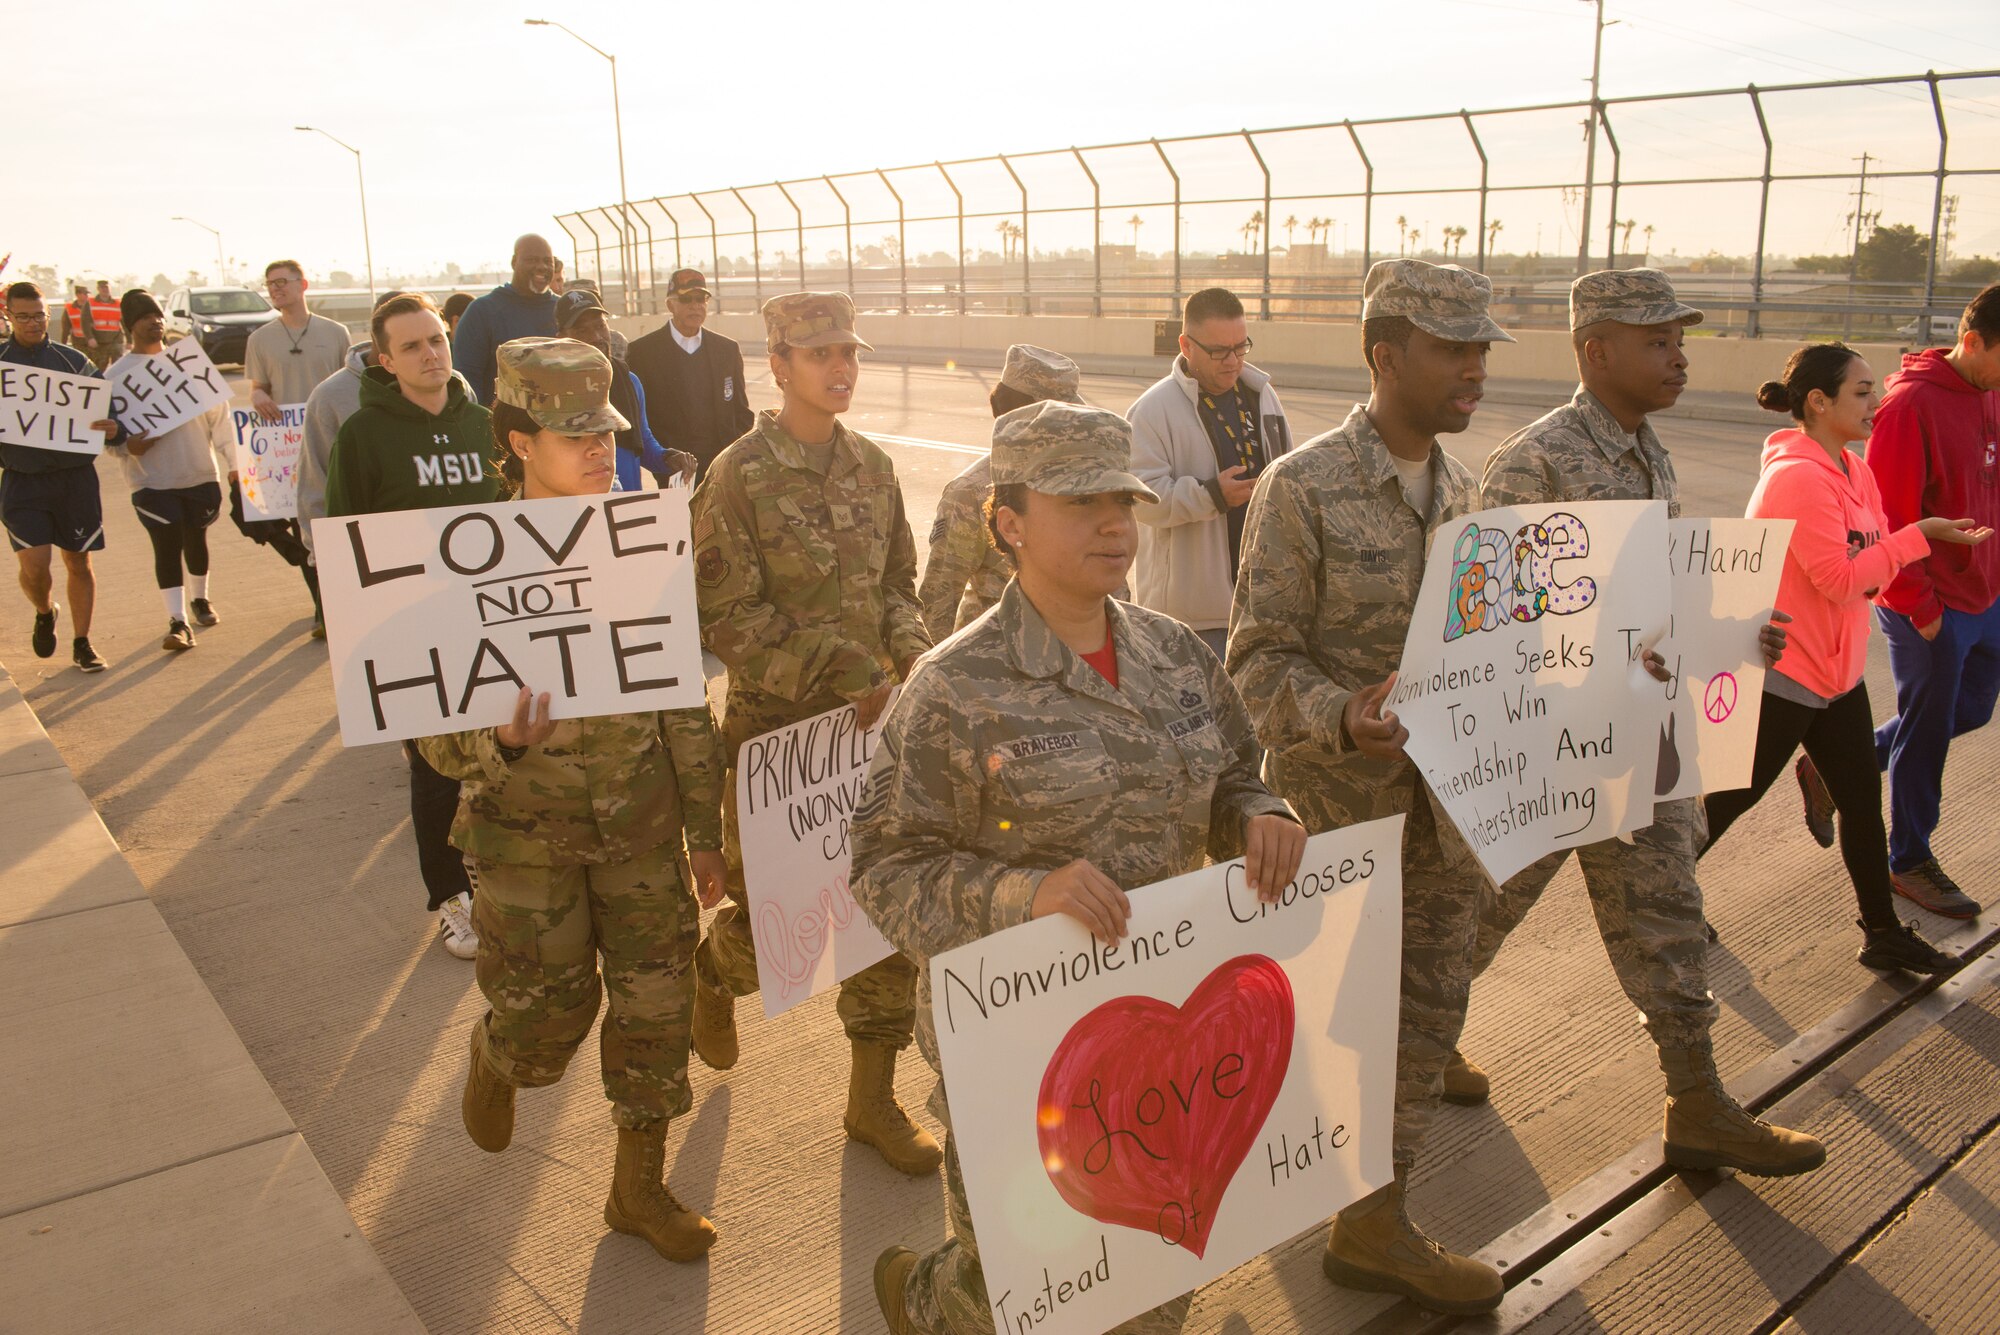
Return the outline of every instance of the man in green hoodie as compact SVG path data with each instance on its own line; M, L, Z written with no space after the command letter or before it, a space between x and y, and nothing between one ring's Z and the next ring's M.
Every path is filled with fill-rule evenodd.
M358 406L336 431L327 474L325 508L326 517L486 503L501 499L500 476L490 459L493 449L489 412L467 394L464 382L453 374L451 347L444 322L429 297L414 292L385 300L374 312L370 331L377 363L361 374ZM460 855L449 844L449 832L458 806L459 784L435 771L412 746L404 746L410 769L411 816L431 911L438 913L447 951L464 960L477 956L477 937L471 919L472 886Z

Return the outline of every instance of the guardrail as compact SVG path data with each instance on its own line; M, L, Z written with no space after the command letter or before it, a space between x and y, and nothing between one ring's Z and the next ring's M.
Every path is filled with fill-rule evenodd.
M1693 91L1370 119L994 155L618 201L557 216L574 248L574 273L594 273L607 297L630 313L658 313L664 275L681 266L703 269L721 309L746 308L779 291L836 286L874 310L1166 316L1196 287L1230 286L1264 319L1353 320L1368 264L1392 254L1465 262L1491 274L1527 324L1561 324L1568 278L1590 266L1638 266L1672 245L1671 262L1723 329L1749 335L1835 330L1849 336L1898 332L1924 342L1929 318L1948 324L1982 281L1949 275L1960 200L2000 170L2000 69ZM1913 228L1889 272L1804 273L1777 268L1774 257L1808 239L1844 256L1864 257L1879 225ZM1594 120L1610 153L1608 180L1583 162L1579 130ZM1951 162L1953 125L1968 126L1969 161ZM1653 222L1670 198L1683 214L1660 238ZM1965 217L1992 217L2000 197L1972 198ZM1609 219L1600 235L1577 235L1586 216ZM1168 241L1158 251L1141 250L1142 233ZM1107 239L1107 228L1131 230L1131 242Z

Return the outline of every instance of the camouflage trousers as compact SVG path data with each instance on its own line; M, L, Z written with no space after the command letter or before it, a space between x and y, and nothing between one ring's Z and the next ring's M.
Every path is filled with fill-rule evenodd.
M725 779L723 833L726 893L730 901L716 913L695 957L697 975L702 984L738 997L758 992L757 954L748 905L735 803L735 776L733 768ZM836 1009L849 1040L906 1048L914 1040L916 967L902 954L894 954L840 982Z
M558 1081L597 1016L603 991L609 991L609 1011L600 1035L602 1079L618 1127L643 1130L690 1111L692 1099L687 1073L691 1033L694 978L690 966L699 936L699 910L673 846L665 845L628 861L606 865L531 867L480 860L473 864L478 888L473 911L479 938L476 978L490 1008L480 1025L485 1056L493 1069L516 1086L543 1087Z
M946 1126L945 1155L948 1217L952 1236L938 1248L921 1257L905 1288L905 1314L924 1335L996 1335L996 1323L984 1280L961 1168L950 1126L949 1111L941 1086L928 1105ZM1115 1326L1108 1335L1173 1335L1184 1327L1193 1299L1189 1293Z
M1697 799L1656 804L1654 823L1636 832L1630 845L1614 838L1575 849L1604 945L1623 990L1639 1011L1657 1047L1684 1048L1703 1046L1719 1010L1708 987L1702 897L1695 873L1697 854L1706 841L1706 824ZM1528 913L1571 852L1564 849L1540 859L1491 892L1483 906L1473 961L1475 977L1489 965L1508 935Z
M1472 956L1487 879L1470 853L1449 831L1442 846L1431 804L1420 796L1404 832L1401 982L1392 1146L1395 1165L1406 1172L1412 1167L1440 1102L1443 1073L1463 1028L1472 976Z

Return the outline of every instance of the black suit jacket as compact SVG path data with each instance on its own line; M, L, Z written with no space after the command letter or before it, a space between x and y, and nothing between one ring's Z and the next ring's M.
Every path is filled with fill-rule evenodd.
M705 394L713 429L705 433L697 429L682 398L681 382L674 368L674 360L688 357L674 341L670 324L631 341L627 363L645 389L648 424L663 447L688 451L700 461L702 471L725 447L752 429L756 416L747 401L743 356L737 342L705 328L701 344L694 357L699 372L695 378Z

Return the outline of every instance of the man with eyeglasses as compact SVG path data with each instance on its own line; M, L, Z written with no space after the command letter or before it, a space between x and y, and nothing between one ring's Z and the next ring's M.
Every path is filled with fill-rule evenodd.
M670 275L668 299L669 323L631 342L627 364L644 389L647 423L662 446L692 454L699 460L697 482L720 451L751 430L756 418L747 401L743 356L736 341L704 328L710 294L700 271L684 268Z
M1133 472L1160 498L1157 504L1139 503L1138 547L1130 578L1134 602L1187 623L1220 659L1224 655L1232 596L1240 559L1245 511L1257 478L1269 463L1292 447L1288 423L1268 375L1247 362L1252 346L1242 301L1226 289L1210 288L1196 292L1186 301L1179 351L1167 376L1146 390L1130 407Z

